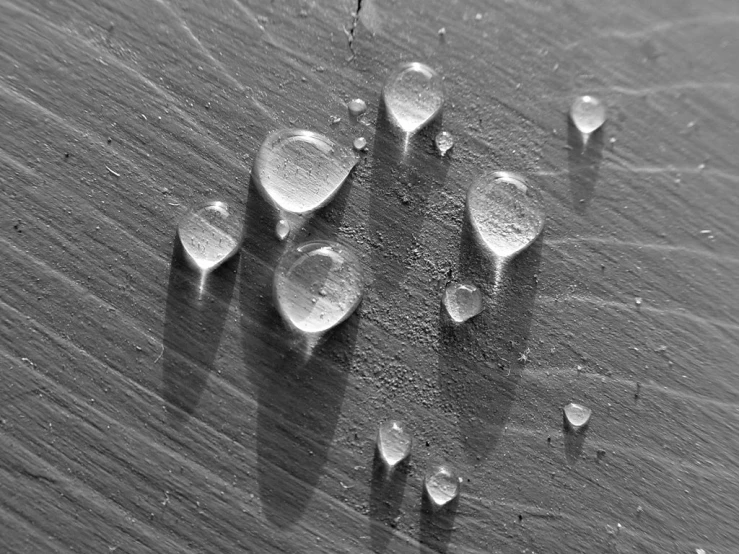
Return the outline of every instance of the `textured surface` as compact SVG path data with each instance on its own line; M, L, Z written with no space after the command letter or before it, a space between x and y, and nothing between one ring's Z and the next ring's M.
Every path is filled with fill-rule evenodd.
M739 124L739 7L735 0L606 2L523 0L476 2L363 0L357 21L350 1L254 2L1 0L0 5L0 359L0 543L4 552L412 552L434 550L457 552L734 552L739 541L737 463L739 289L737 132ZM271 272L280 253L268 209L248 185L253 156L267 133L284 125L314 129L348 145L361 132L370 151L334 202L315 217L303 236L336 239L356 249L370 284L361 309L306 361L300 358L271 303ZM476 175L491 168L523 172L541 187L549 211L544 237L509 267L507 286L493 299L489 264L480 258L463 223L463 192ZM458 140L444 160L434 156L429 135L413 140L404 157L377 107L383 78L398 62L422 60L443 74L448 96L442 123ZM215 196L245 208L247 239L239 257L213 276L202 301L174 243L177 220L188 207ZM391 415L405 421L416 437L411 463L387 484L373 477L374 439L378 424ZM457 507L432 517L421 511L421 477L438 460L450 460L465 478ZM487 311L462 328L452 329L440 316L440 297L448 279L476 281L487 291ZM610 120L583 153L565 113L575 93L599 93L608 104ZM572 400L594 409L590 427L580 438L563 433L561 407ZM368 100L368 126L350 123L344 103L355 96Z

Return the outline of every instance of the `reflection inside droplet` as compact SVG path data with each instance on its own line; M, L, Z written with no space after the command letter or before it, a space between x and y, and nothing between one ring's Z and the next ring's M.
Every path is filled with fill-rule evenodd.
M440 77L434 70L423 64L415 62L403 64L390 74L385 83L383 90L383 99L387 113L391 121L406 134L414 133L426 125L440 113L444 102L444 88Z

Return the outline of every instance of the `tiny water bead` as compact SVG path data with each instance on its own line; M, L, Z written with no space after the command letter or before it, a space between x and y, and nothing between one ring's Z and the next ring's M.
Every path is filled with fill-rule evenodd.
M295 330L308 334L320 334L334 327L348 318L358 306L363 296L363 283L359 261L354 254L344 247L336 243L327 241L313 241L301 245L287 252L279 262L274 274L274 295L277 307L284 320Z
M353 145L354 149L358 151L362 151L366 150L367 146L367 142L365 138L363 137L358 137L354 140Z
M361 99L355 99L350 101L347 105L348 112L351 116L356 118L364 114L367 109L367 105L365 101Z
M288 236L290 232L290 226L288 221L284 219L280 219L277 223L275 228L275 232L279 240L284 241Z
M334 197L358 161L358 156L351 149L338 145L326 136L310 131L298 129L282 129L269 134L259 149L254 163L253 176L260 193L274 206L279 210L281 219L289 222L288 214L307 215L324 206Z
M567 424L572 431L578 431L586 426L589 422L592 412L589 408L575 403L570 403L564 407L564 414Z
M210 272L236 253L240 246L242 238L242 223L241 218L234 214L227 203L215 200L189 212L180 222L178 228L178 234L185 253L190 263L204 273Z
M606 119L606 110L604 105L601 100L594 96L586 95L575 99L570 110L570 116L574 124L583 135L588 136L603 125Z
M390 120L406 134L413 134L434 119L441 111L444 100L444 90L441 78L432 68L420 63L414 62L400 65L397 69L390 74L384 85L382 94L385 107Z
M458 497L460 490L460 484L461 480L453 469L447 465L439 465L431 468L426 474L424 480L424 489L434 509L443 507L451 502Z
M454 145L454 138L451 133L446 131L442 131L436 135L435 140L435 145L439 154L443 157Z
M377 442L377 447L381 458L388 470L393 470L398 464L407 459L411 452L412 439L400 422L392 420L386 422L381 425L378 431Z
M483 296L479 288L474 285L469 284L451 283L447 287L444 293L443 300L444 306L451 319L457 323L462 323L479 314L483 308Z
M468 190L466 205L467 215L478 239L492 254L499 264L503 264L518 254L535 241L543 229L545 220L544 203L539 191L528 183L522 176L507 172L495 172L480 176Z

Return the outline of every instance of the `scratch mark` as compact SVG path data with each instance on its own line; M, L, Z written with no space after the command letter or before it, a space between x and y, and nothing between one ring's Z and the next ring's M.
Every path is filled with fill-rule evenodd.
M349 59L349 61L353 60L356 56L355 50L353 45L355 37L355 32L359 22L361 8L362 8L362 0L357 0L357 4L355 12L352 15L352 20L351 25L348 31L345 28L345 32L347 35L348 41L348 45L351 52L351 56Z

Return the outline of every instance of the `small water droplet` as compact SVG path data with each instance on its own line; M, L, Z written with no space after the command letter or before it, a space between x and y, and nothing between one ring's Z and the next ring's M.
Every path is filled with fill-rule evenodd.
M439 153L443 157L454 145L454 138L452 134L446 131L442 131L436 135L435 140L435 145Z
M339 244L326 241L315 241L303 244L287 252L280 261L275 271L274 288L277 307L285 321L295 329L307 334L320 334L334 327L348 318L360 303L363 295L363 284L359 261L354 254Z
M480 313L483 308L483 296L480 290L474 285L468 284L450 283L446 289L443 298L443 302L446 310L452 320L458 323L464 322Z
M265 198L282 212L298 214L308 214L324 206L334 197L359 159L354 152L335 143L326 136L306 130L292 129L282 129L268 135L257 154L253 173L257 187Z
M285 219L280 219L277 223L275 228L275 232L277 236L280 241L284 241L288 236L290 232L290 227L289 222Z
M538 190L532 186L521 176L507 172L494 172L480 177L468 190L466 208L467 214L478 239L493 255L502 265L532 244L543 230L545 217L543 200Z
M634 298L636 306L641 306L642 302L642 298L640 297L636 297Z
M353 147L358 151L362 151L366 150L367 146L367 142L365 138L363 137L358 137L354 140L353 145Z
M348 111L351 116L356 118L364 114L367 109L367 105L365 101L361 99L355 99L350 101L347 105Z
M576 127L584 136L588 136L604 124L606 117L606 110L604 105L601 100L593 96L586 95L576 98L571 107L570 112L571 119Z
M400 422L392 420L382 424L378 430L377 443L378 450L383 463L387 466L388 470L392 470L409 456L411 451L412 439Z
M388 115L393 123L399 127L404 133L411 134L416 132L435 118L441 111L444 100L444 88L440 77L433 69L423 64L414 62L400 65L387 79L383 88L383 99Z
M564 407L564 415L568 425L572 431L578 431L586 426L589 422L592 412L589 408L575 403L570 403Z
M426 474L424 480L424 489L432 503L433 508L438 509L448 504L458 497L460 489L460 479L454 470L446 465L439 465L431 468Z
M232 213L227 202L213 201L189 212L180 222L178 228L178 234L182 245L188 259L194 266L203 272L209 272L216 268L237 252L240 246L242 238L242 221Z

